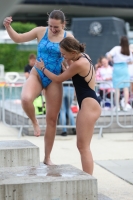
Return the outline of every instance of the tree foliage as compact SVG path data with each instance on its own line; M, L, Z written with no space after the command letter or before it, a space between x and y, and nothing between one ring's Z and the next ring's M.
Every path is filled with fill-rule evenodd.
M0 44L0 64L3 64L5 66L5 70L6 72L9 71L23 72L24 71L24 67L27 63L28 65L28 58L30 53L32 53L36 54L36 51L24 51L24 50L22 51L18 50L18 44Z
M29 31L36 27L36 24L27 22L28 23L16 22L12 22L12 24L11 25L14 30L18 33L24 33Z

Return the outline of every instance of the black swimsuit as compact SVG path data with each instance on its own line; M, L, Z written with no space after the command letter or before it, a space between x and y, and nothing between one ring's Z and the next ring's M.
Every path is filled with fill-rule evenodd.
M81 104L83 100L84 99L88 97L95 99L99 103L98 99L96 95L96 92L89 87L89 84L92 78L93 74L93 69L94 67L92 63L91 59L90 59L84 54L83 53L83 57L87 58L90 63L90 69L88 73L85 77L83 77L78 74L74 75L72 78L73 84L75 88L77 97L78 105L79 103L79 108L81 108ZM92 70L92 74L90 80L87 82L86 83L85 78L89 75Z

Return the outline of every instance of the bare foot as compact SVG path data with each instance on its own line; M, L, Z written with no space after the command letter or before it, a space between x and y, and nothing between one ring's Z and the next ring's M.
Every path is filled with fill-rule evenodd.
M36 119L36 123L34 124L33 125L34 131L34 135L37 137L41 136L40 135L41 130L40 129L38 121Z
M51 165L49 166L54 165L56 164L52 163L53 162L49 159L46 160L45 158L43 162L45 165Z

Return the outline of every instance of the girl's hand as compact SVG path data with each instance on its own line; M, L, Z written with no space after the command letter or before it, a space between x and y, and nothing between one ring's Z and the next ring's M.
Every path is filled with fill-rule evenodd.
M71 60L67 61L67 64L70 66L73 62L74 61Z
M3 24L5 27L5 28L9 27L12 21L13 21L11 15L10 17L6 17L3 22Z
M40 59L41 61L36 60L35 65L38 69L42 70L45 66L45 65L42 59Z
M69 66L64 64L63 62L62 65L62 71L66 71L69 67Z

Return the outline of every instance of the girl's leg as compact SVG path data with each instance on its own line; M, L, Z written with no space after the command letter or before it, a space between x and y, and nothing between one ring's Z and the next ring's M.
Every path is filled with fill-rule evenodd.
M101 113L101 109L100 106L94 99L90 98L87 98L83 100L81 109L78 114L76 124L77 142L77 146L80 153L83 171L92 175L93 171L93 159L92 154L90 149L90 145L93 133L96 120L98 119Z
M47 87L45 91L46 105L46 124L47 124L45 133L44 137L45 147L45 152L44 163L48 165L52 165L52 163L50 159L50 154L52 150L53 145L56 131L56 127L58 115L60 110L62 98L62 84L53 82L52 81L48 87Z
M130 85L131 89L131 95L133 95L133 82L131 82L131 87Z
M75 122L73 113L71 109L72 102L74 98L74 88L72 87L68 87L67 91L66 92L66 96L67 104L66 105L67 109L67 113L69 121L69 122L71 125L75 125Z
M125 107L127 105L129 98L129 89L127 88L122 89L124 90L124 97Z
M59 121L60 125L66 125L66 90L65 92L66 87L63 87L63 94L61 107L60 112ZM68 129L64 128L63 127L62 132L67 132L67 130Z
M35 115L35 109L33 103L33 102L37 96L41 93L42 89L42 87L37 75L38 74L32 73L31 73L29 77L24 84L23 87L21 96L22 106L27 115L31 120L34 128L34 134L37 136L41 135L40 134L40 129L37 121Z

